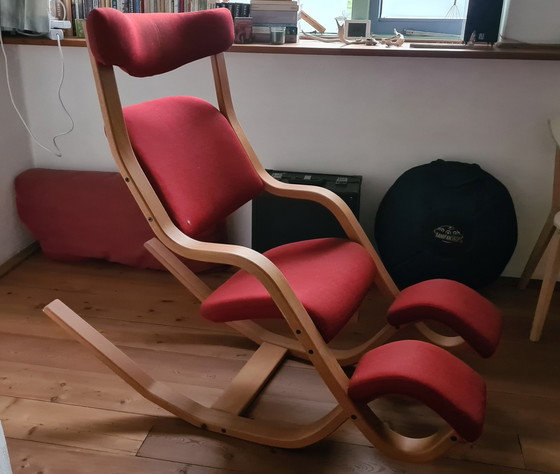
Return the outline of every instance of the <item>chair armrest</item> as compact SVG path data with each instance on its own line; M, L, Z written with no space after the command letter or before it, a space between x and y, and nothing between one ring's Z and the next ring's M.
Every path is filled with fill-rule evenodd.
M277 180L271 176L266 172L258 172L264 183L264 190L273 195L281 197L313 201L328 209L337 220L350 240L356 241L364 245L364 241L369 241L355 216L349 207L340 196L328 189L322 187L287 183Z
M183 257L194 260L200 260L213 263L230 265L250 273L264 285L284 315L287 311L299 317L304 314L311 324L311 320L285 277L275 264L262 254L250 248L238 245L206 242L196 240L186 235L170 223L163 234L158 234L160 239L171 251Z
M317 186L301 185L297 184L285 183L275 179L264 170L257 170L264 183L264 190L267 192L276 196L297 199L309 200L317 203L329 210L339 223L349 239L360 244L368 251L376 266L378 271L378 275L376 279L376 283L382 291L392 298L398 295L399 291L386 269L368 237L354 214L344 200L335 193L328 189Z

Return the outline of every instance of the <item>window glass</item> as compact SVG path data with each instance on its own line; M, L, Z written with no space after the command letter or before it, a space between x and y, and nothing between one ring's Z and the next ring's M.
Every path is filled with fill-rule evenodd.
M456 37L461 37L465 21L469 0L371 0L370 7L370 18L372 22L372 34L383 35L392 35L395 30L406 35L428 35L432 34Z
M466 18L467 0L426 0L422 1L414 0L383 0L381 10L381 18Z
M340 17L350 19L352 18L352 0L301 0L301 9L306 13L325 27L327 32L334 33L338 32L335 17ZM304 31L312 31L315 29L302 21L302 27ZM339 22L344 23L344 20L340 21Z
M404 29L418 31L454 35L460 35L468 6L468 0L327 0L300 0L302 10L325 27L328 33L337 33L337 27L335 18L348 19L363 19L370 18L372 22L372 34L392 34L394 29L404 33ZM313 27L302 21L302 27L304 31L314 31Z

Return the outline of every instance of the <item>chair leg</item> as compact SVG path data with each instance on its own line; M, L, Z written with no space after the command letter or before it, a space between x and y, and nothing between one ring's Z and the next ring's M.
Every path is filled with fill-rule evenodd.
M87 348L125 382L147 399L194 426L214 432L265 445L283 448L299 448L311 445L330 435L350 417L348 411L337 405L321 418L305 425L283 423L273 424L268 420L258 420L242 417L221 409L205 407L177 391L168 385L153 378L123 352L58 299L44 307L44 312L56 323L66 330L70 335ZM248 372L244 370L234 387L234 395L239 400L240 385L247 381L251 372L258 366L267 366L271 371L275 369L277 360L283 357L284 352L280 349L268 347L257 355L257 363L250 363ZM260 390L262 379L255 382L250 380L248 389ZM276 359L270 363L262 362L269 357Z
M529 282L548 245L554 233L554 220L555 212L551 211L544 225L532 251L519 280L518 285L518 289L525 289Z
M193 272L174 254L155 237L144 243L145 248L184 286L201 302L211 294L212 290Z
M241 415L251 404L284 360L287 354L287 349L267 343L263 343L236 376L228 387L212 406L212 408L228 412L237 415Z
M554 233L550 242L551 250L551 254L546 266L545 272L531 329L530 334L530 340L537 343L540 339L544 323L547 316L560 268L560 230L557 229Z
M265 344L262 351L257 351L253 362L249 361L233 382L231 390L226 389L224 398L211 408L202 405L174 390L164 383L154 379L124 353L58 299L43 308L46 314L82 344L89 349L105 364L141 395L185 421L201 429L224 434L248 441L275 447L296 449L311 445L327 437L350 418L368 440L381 452L398 460L410 462L427 462L440 456L457 442L457 433L450 427L442 427L437 432L422 438L410 438L393 430L376 416L366 403L355 402L348 397L346 386L332 392L338 404L322 417L306 425L293 424L282 421L259 420L237 416L252 399L286 355L286 349ZM327 386L347 385L348 379L339 380L331 370L333 361L323 353L318 358L316 368ZM266 373L253 379L253 375L262 367ZM244 385L250 393L248 398L242 394ZM228 402L230 395L236 399L233 404Z

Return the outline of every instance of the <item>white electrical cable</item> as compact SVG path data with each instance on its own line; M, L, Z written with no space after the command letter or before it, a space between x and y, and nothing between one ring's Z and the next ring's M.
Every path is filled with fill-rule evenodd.
M63 53L60 41L60 37L57 36L57 44L61 62L61 76L59 85L58 90L58 96L59 102L63 110L68 117L71 123L70 128L64 132L61 133L54 136L52 141L55 148L61 153L56 143L56 139L62 136L66 135L70 133L74 130L75 124L73 119L71 115L68 111L63 101L61 94L62 87L64 82L65 74L65 69ZM62 154L59 155L62 156Z
M65 71L63 55L59 36L57 37L57 41L59 53L61 60L61 77L58 89L58 97L62 108L71 121L71 125L68 130L53 137L52 142L56 151L52 150L40 143L38 139L34 135L25 121L16 104L12 93L9 75L7 55L6 54L4 44L0 33L0 45L4 59L6 79L10 99L13 107L25 128L35 143L41 148L58 157L62 157L61 151L56 143L56 139L73 131L75 124L70 114L66 108L61 96L61 89L64 81Z

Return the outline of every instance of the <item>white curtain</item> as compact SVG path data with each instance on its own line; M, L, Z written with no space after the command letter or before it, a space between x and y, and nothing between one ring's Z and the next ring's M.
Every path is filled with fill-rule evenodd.
M41 33L48 33L49 29L49 0L0 0L0 27L4 30L18 30Z

